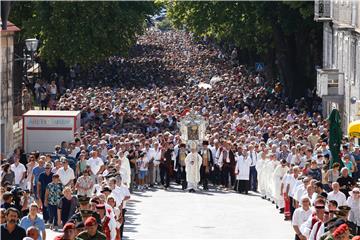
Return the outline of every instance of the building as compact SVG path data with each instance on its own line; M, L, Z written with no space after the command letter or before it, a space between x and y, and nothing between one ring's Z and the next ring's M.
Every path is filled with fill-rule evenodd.
M13 73L14 51L14 35L17 31L21 31L13 24L9 22L7 24L7 29L0 29L1 41L1 63L0 73L1 71L0 80L0 145L0 158L3 156L7 156L14 150L13 127Z
M360 28L360 2L352 0L315 0L315 7L314 20L323 24L323 61L322 68L317 70L317 93L323 100L323 115L326 116L330 113L333 107L339 109L342 119L343 130L347 129L349 122L359 119L360 109Z

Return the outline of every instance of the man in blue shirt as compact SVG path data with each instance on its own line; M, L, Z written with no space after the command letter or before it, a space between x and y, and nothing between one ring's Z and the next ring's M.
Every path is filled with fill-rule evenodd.
M45 225L44 220L37 216L38 208L37 204L36 203L32 203L30 206L30 208L29 215L26 216L21 219L20 223L20 227L22 227L25 231L29 228L34 226L35 227L41 232L37 240L46 240L46 236Z
M43 218L46 223L49 219L49 216L47 207L44 206L45 196L46 187L52 180L53 173L51 171L52 167L50 163L47 163L45 167L45 172L41 173L38 180L37 185L37 196L41 203L43 211Z
M45 156L41 156L38 162L38 166L34 167L32 171L31 186L31 190L34 191L35 195L36 200L37 198L37 184L39 176L42 172L45 172L44 164L44 160Z

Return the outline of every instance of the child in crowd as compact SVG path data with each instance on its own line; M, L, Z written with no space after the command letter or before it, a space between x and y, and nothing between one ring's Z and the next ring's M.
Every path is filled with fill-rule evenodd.
M145 182L144 180L147 175L148 171L148 162L145 153L141 153L137 161L136 160L138 171L139 169L138 173L139 185L139 190L143 190L145 186Z

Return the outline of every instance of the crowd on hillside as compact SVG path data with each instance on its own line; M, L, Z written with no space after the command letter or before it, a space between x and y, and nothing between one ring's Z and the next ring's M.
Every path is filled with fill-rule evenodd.
M360 149L353 139L343 138L341 156L342 164L331 164L332 157L329 147L329 124L319 113L321 109L321 100L311 93L301 99L291 102L285 98L280 84L268 80L261 74L249 72L246 68L225 59L222 52L213 46L194 42L191 35L181 31L162 32L151 30L140 38L128 58L112 57L108 61L93 68L85 83L79 82L80 87L65 90L63 95L55 102L57 110L81 110L81 128L72 141L59 143L51 154L29 153L25 158L18 149L12 157L3 162L1 174L2 195L1 208L1 236L33 237L35 231L37 238L45 240L45 225L55 229L62 227L64 232L58 239L120 239L126 222L126 203L130 197L130 192L158 188L167 189L178 185L185 191L236 191L247 194L251 191L272 202L286 220L291 220L296 239L350 239L350 235L360 235L360 196L357 181L360 176ZM190 111L202 115L209 123L204 141L199 146L183 143L177 124ZM36 213L41 210L44 218L39 218ZM18 226L15 221L22 217Z

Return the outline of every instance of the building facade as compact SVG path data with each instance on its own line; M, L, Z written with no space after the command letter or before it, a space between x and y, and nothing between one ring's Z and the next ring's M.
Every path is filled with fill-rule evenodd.
M1 39L0 43L1 47L0 89L0 157L5 157L12 153L14 149L13 128L13 73L14 51L14 34L20 29L8 21L8 25L6 30L0 28L0 33Z
M314 20L323 24L323 60L322 67L317 70L317 93L323 100L323 114L326 118L334 107L341 111L343 130L346 130L349 122L360 119L359 115L360 111L360 16L360 2L351 0L315 0L315 9Z

